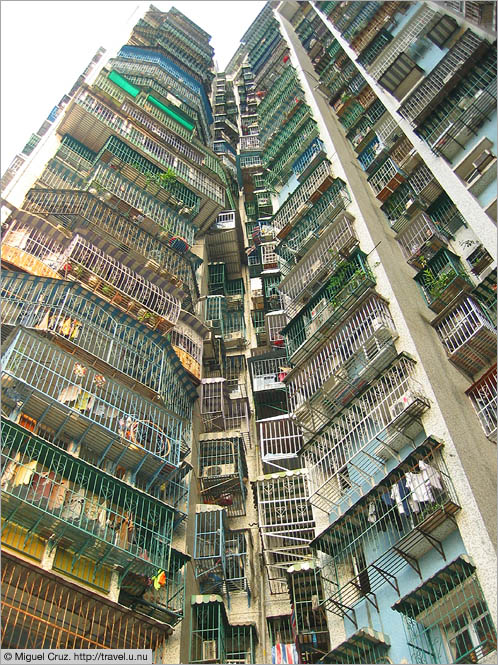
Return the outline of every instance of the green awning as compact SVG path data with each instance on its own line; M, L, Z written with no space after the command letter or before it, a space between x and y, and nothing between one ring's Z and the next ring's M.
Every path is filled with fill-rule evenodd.
M153 96L148 94L147 100L161 110L171 117L177 122L186 128L190 131L192 131L195 125L191 122L187 121L184 117L174 110L162 103Z
M137 97L141 90L130 83L123 77L115 71L111 71L108 76L109 79L133 97Z

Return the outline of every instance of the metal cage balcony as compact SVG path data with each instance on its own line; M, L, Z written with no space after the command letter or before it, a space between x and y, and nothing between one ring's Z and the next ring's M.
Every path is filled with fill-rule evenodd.
M392 159L388 158L368 179L368 181L374 191L376 198L383 202L405 181L406 175Z
M188 312L182 310L179 321L170 333L170 339L172 347L180 360L183 366L191 375L200 380L201 376L201 369L203 353L203 344L208 332L207 328L195 317Z
M3 271L2 280L2 299L3 303L2 322L4 326L21 326L55 335L63 346L72 350L76 347L102 362L105 373L110 373L112 368L122 374L121 380L136 387L135 381L141 384L140 389L154 399L159 393L181 417L191 420L193 393L186 376L182 373L167 341L159 334L87 291L77 283L31 276L26 273Z
M169 566L174 514L171 508L115 479L81 460L40 439L23 428L8 421L2 421L2 496L6 519L48 537L55 533L56 544L69 550L76 560L83 550L86 557L98 564L116 565L124 571L155 572L158 567L165 570Z
M471 401L482 428L488 438L494 441L496 437L497 423L497 363L489 370L465 392Z
M311 506L307 500L306 470L296 470L279 472L259 477L254 484L255 488L259 527L264 555L270 578L271 587L279 589L279 581L283 581L286 589L286 571L291 565L310 558L309 542L313 539L315 525Z
M248 364L250 367L254 399L264 399L264 395L267 391L280 390L286 391L282 381L286 374L286 355L280 352L273 352L262 356L257 356L249 359Z
M302 362L330 333L340 320L346 316L359 299L367 290L375 285L375 278L366 261L366 255L357 249L348 260L340 263L329 281L290 322L283 330L288 356L293 363Z
M349 618L358 630L355 608L360 602L370 602L378 609L376 594L388 583L399 593L398 577L409 564L421 575L419 560L433 548L445 559L444 541L456 528L454 516L461 509L439 449L441 444L428 438L371 489L343 515L318 535L311 544L311 548L319 551L318 561L328 592L322 606L332 613Z
M157 272L155 280L163 284L172 283L189 294L194 305L197 301L199 291L193 265L185 251L178 251L174 242L181 239L167 232L153 233L139 227L136 222L128 218L120 211L101 201L89 192L70 190L42 190L30 189L23 204L23 209L49 221L52 217L66 227L90 235L94 245L108 251L113 245L122 253L131 257L137 255L134 264L138 271L141 257L147 272ZM183 250L186 246L186 240L181 238ZM88 225L92 231L92 235L85 230ZM110 252L117 255L116 248Z
M175 325L180 313L180 302L177 296L167 292L108 254L93 245L78 234L69 242L63 234L48 224L30 216L29 221L36 219L35 224L21 218L12 225L5 237L2 247L2 259L34 274L59 278L60 274L82 282L89 290L97 292L100 297L110 300L149 325L167 331ZM175 294L175 286L171 289Z
M332 335L312 357L291 371L285 382L288 393L289 409L297 420L309 431L316 432L341 410L363 389L384 370L397 354L393 344L398 335L387 304L383 299L373 293L364 299L356 310Z
M284 239L276 246L275 251L285 263L280 264L281 274L287 274L293 265L299 261L319 236L323 226L332 223L338 214L348 206L351 201L348 191L344 182L336 178L329 189L313 206L308 213L299 220Z
M473 285L470 276L464 269L458 256L443 248L438 251L427 263L426 267L417 274L414 279L418 284L427 305L432 311L439 313L457 297L460 293L472 291Z
M308 469L309 498L313 505L327 513L331 511L339 514L364 491L365 487L376 474L383 472L386 459L396 456L423 429L419 418L431 406L422 388L412 377L415 370L415 362L401 355L361 396L357 398L328 425L308 442L301 456Z
M247 470L245 445L242 437L227 437L217 434L204 434L199 437L199 445L198 466L202 500L206 504L214 504L225 508L228 517L237 517L245 514Z
M101 463L105 460L118 460L126 469L138 465L152 474L178 467L181 458L182 437L188 429L182 419L136 393L131 392L128 386L104 376L39 335L21 328L10 337L3 353L2 379L4 390L5 408L10 409L10 418L14 420L22 412L42 424L47 420L53 431L75 440L90 438Z
M333 180L333 175L330 163L325 160L320 163L282 205L272 219L272 224L276 231L279 238L285 237L289 232L292 226L296 221L300 217L326 192Z
M78 586L56 572L43 570L34 562L29 562L5 551L3 551L2 578L4 618L2 628L2 643L5 648L24 648L28 641L34 648L67 649L84 649L135 648L138 642L153 653L152 662L158 664L163 660L162 653L171 631L169 626L137 613L82 585ZM112 625L114 630L107 629Z
M312 249L302 261L285 276L278 287L283 296L286 314L290 318L294 317L298 312L324 284L341 261L348 257L351 251L358 246L358 239L353 227L354 218L346 212L336 217L334 221L315 243Z
M405 634L413 662L424 663L439 663L443 662L468 663L488 662L496 656L497 638L496 628L486 602L476 571L476 567L471 558L464 553L448 563L429 578L423 580L419 586L396 602L391 608L403 614Z
M439 249L447 246L450 235L443 229L433 222L429 216L424 213L420 213L409 222L398 234L396 238L401 247L402 252L409 265L420 270L426 265L427 261L431 259Z
M201 592L210 594L222 592L223 584L226 578L226 534L228 530L225 510L220 506L196 505L193 561L195 576L199 583Z
M284 338L281 334L281 330L284 328L287 322L287 318L284 312L273 311L275 312L268 312L265 316L265 327L267 335L267 341L271 348L281 348L285 347L285 342Z
M495 326L485 306L469 296L462 296L448 310L431 322L442 342L450 360L465 371L471 376L485 369L496 357L496 349L497 335Z
M222 431L227 429L225 417L227 409L228 395L225 378L211 378L209 379L202 379L201 384L200 409L201 418L205 432L209 432Z
M291 417L287 414L271 418L263 419L258 421L259 429L259 439L261 450L261 458L264 463L281 471L299 468L298 452L303 447L303 436L301 430Z

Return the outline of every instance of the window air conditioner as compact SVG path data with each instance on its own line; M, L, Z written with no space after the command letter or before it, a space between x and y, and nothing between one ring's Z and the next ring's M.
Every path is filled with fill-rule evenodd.
M221 476L235 475L235 464L221 464L219 465L211 465L204 468L202 474L202 478L209 478Z
M413 402L413 398L410 392L407 392L399 398L391 405L390 409L392 417L395 418L404 412L407 407Z
M205 662L211 662L217 660L217 645L216 640L205 640L202 644L202 660Z

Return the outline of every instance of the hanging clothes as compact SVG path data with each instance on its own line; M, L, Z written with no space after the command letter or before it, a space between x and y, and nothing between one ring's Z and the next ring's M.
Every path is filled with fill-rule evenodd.
M371 523L375 523L378 519L376 506L375 502L371 501L368 505L368 514L367 521Z
M433 488L441 491L444 489L442 483L442 479L440 473L435 469L422 460L419 460L419 468L422 472L422 474L424 481L429 488Z
M2 489L6 489L10 481L14 476L19 465L20 458L20 454L21 453L17 452L13 460L10 460L3 470L0 484Z
M85 500L85 490L81 488L76 492L67 492L66 499L61 516L64 519L74 521L79 521Z
M36 459L28 463L20 465L16 471L14 480L13 485L15 487L19 485L29 485L35 472L37 464Z
M272 648L272 664L280 665L281 664L295 664L299 663L299 659L297 651L295 644L290 644L276 643Z
M77 400L74 406L74 408L80 411L85 411L91 409L95 401L95 397L90 393L86 391L82 391L79 395Z
M392 487L391 492L391 498L395 501L398 511L400 515L409 515L411 511L408 502L408 498L410 493L406 483L404 476Z
M59 402L66 403L71 403L77 399L82 389L79 385L70 384L63 389L57 398Z
M433 502L434 498L430 488L424 480L423 474L417 474L409 472L405 476L406 483L411 492L411 496L410 498L413 503L418 503Z

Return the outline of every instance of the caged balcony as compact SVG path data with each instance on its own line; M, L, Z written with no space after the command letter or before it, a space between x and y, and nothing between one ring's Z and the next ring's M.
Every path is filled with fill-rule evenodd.
M486 368L496 357L497 332L491 317L485 306L470 296L461 296L449 308L430 323L436 330L444 346L450 360L456 365L472 376Z
M228 408L227 404L229 399L225 378L216 378L202 379L201 384L200 411L203 427L205 432L210 432L223 431L227 429L225 417Z
M277 243L277 241L273 241L273 242L261 244L261 253L262 267L263 271L270 270L274 270L278 269L278 256L276 255L274 250Z
M279 238L281 239L287 236L295 222L313 205L314 205L327 190L333 181L333 175L330 163L325 160L320 163L288 198L280 207L272 219L272 225L275 229Z
M204 434L199 437L198 450L198 465L202 503L217 505L226 509L228 517L237 517L245 514L247 471L245 443L242 437L228 437L218 434Z
M354 248L358 246L358 240L353 225L354 218L348 213L344 212L336 217L333 223L324 231L311 250L283 279L279 285L279 290L283 296L286 314L290 318L294 317L298 312L325 283L341 261L348 257Z
M114 370L121 374L122 381L153 399L159 395L168 402L180 416L190 419L191 413L192 389L185 374L179 371L179 364L162 336L89 292L77 283L37 277L18 272L2 271L2 320L4 336L8 334L12 327L20 325L56 337L59 345L73 352L77 349L98 369L109 375Z
M402 576L406 566L410 565L422 578L420 559L432 549L446 560L444 541L456 528L455 516L461 508L441 453L442 444L429 437L344 513L314 539L310 547L318 552L318 560L326 591L323 606L327 611L350 620L358 631L357 615L358 605L370 603L378 610L377 594L382 595L388 583L400 595L398 576Z
M179 465L184 445L183 438L189 431L188 421L130 390L129 386L106 377L54 344L34 333L21 328L14 331L6 342L3 355L2 382L4 389L4 407L11 420L18 420L22 412L39 426L47 429L47 436L56 440L60 438L68 445L70 440L90 441L100 463L118 460L123 467L132 469L136 466L149 474L170 471Z
M165 585L156 590L153 585L148 584L149 579L140 574L134 573L128 573L121 582L119 597L119 604L129 608L136 612L173 626L182 620L184 615L185 586L184 573L184 566L190 558L181 552L172 548L169 567L165 574Z
M285 313L281 312L268 312L265 316L265 325L267 337L267 342L271 348L281 348L285 347L285 341L280 331L285 327L287 320Z
M356 249L347 261L340 262L328 283L319 290L302 310L290 322L283 330L288 357L294 363L303 362L324 339L329 336L331 331L351 310L366 291L375 285L375 278L366 261L366 254Z
M286 414L270 418L263 419L258 421L259 431L259 438L261 450L261 457L264 464L268 467L272 467L282 471L295 469L299 468L299 462L298 453L303 444L303 436L299 427L289 415ZM267 472L271 472L270 468Z
M6 523L19 525L43 537L55 539L51 544L69 550L75 564L82 552L93 562L95 575L103 564L117 566L121 571L121 577L129 571L155 573L158 567L167 570L170 560L174 513L171 508L74 456L39 438L18 425L2 419L2 504Z
M309 543L313 539L315 525L311 506L307 500L306 469L284 471L261 476L254 483L259 526L262 541L263 555L268 574L271 593L284 593L288 591L286 572L291 565L310 559Z
M138 226L136 220L132 220L120 211L101 201L88 192L68 190L42 190L30 189L23 204L23 209L49 221L53 218L56 223L74 231L78 230L97 247L116 256L126 255L128 262L133 262L134 267L138 270L141 262L145 265L145 272L154 274L155 280L161 283L171 283L188 293L193 303L197 302L198 288L193 266L187 253L188 245L186 240L167 232L150 232Z
M193 560L195 577L200 587L201 592L208 594L221 593L226 579L226 552L225 543L228 529L226 511L218 506L198 504L196 508L195 519L195 528Z
M415 217L397 234L396 239L400 245L404 257L410 265L419 270L423 268L432 257L443 247L447 247L448 241L451 236L443 229L438 225L434 223L428 215L424 213L420 213Z
M489 663L496 659L497 633L480 584L474 563L468 555L462 554L446 564L412 591L395 602L391 608L403 615L405 634L409 647L412 661L419 663Z
M302 455L308 469L309 499L313 505L327 513L339 514L361 496L376 474L384 472L386 459L399 459L399 451L408 446L422 429L420 418L430 405L421 385L412 378L415 370L415 363L401 354L396 361L357 398L332 421L307 443Z
M280 267L282 274L287 274L293 265L300 260L323 231L320 230L327 224L331 224L339 213L347 208L351 200L345 182L336 178L327 191L313 206L308 213L299 220L286 237L276 246L275 250L282 260Z
M417 274L414 279L418 284L427 305L434 312L439 313L455 299L461 292L469 292L473 287L470 276L465 271L458 256L443 247L427 262L426 267Z
M482 428L489 439L496 442L497 418L497 366L496 363L489 370L465 392L471 401Z
M250 365L252 386L255 400L265 400L268 391L275 391L273 390L285 391L285 387L282 382L286 375L287 371L285 353L279 350L266 354L259 355L248 359L248 365Z
M374 192L377 199L383 202L406 180L406 175L391 158L389 158L367 179Z
M166 332L176 324L180 311L180 302L177 296L178 291L173 287L168 292L140 274L132 270L121 262L93 245L77 233L70 242L60 231L41 220L30 217L25 221L23 216L13 224L6 235L2 247L2 259L7 262L36 275L60 278L60 275L82 282L90 291L94 291L101 297L112 302L152 327ZM154 272L145 270L146 274L152 278Z
M394 342L398 335L387 304L380 296L373 294L367 297L356 310L331 336L314 355L291 371L285 382L287 387L289 408L296 420L304 427L309 439L309 432L316 432L325 425L358 394L378 376L396 356Z
M170 339L172 347L184 367L190 374L200 381L203 352L203 344L208 332L207 328L202 324L200 320L188 312L181 310L180 319L170 334Z
M470 71L489 49L490 44L468 29L406 99L402 103L399 111L400 115L410 121L413 126L417 126L430 115L432 111L441 101Z

